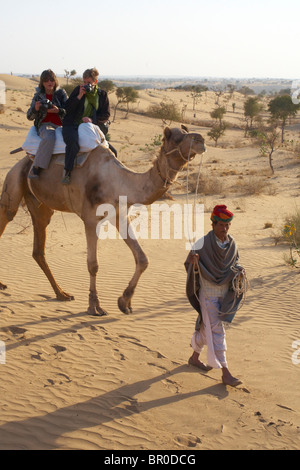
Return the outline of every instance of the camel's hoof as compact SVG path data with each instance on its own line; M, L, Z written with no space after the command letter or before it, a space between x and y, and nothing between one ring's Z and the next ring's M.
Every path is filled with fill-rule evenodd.
M3 290L7 289L7 286L1 283L0 284L0 290Z
M132 313L132 307L127 305L125 300L124 297L119 297L118 302L118 306L121 312L125 314L129 314Z
M107 316L108 314L107 312L100 307L99 306L95 307L93 306L89 306L88 311L87 310L88 315L95 316Z
M69 294L64 292L61 292L57 294L57 300L62 301L70 301L75 300L74 296L73 296Z

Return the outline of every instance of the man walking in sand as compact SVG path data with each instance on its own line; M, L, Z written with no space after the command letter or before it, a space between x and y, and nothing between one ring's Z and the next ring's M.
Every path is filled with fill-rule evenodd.
M238 264L239 259L237 247L235 241L228 233L233 217L233 213L229 211L225 205L216 205L211 215L212 229L203 239L203 245L201 249L191 251L185 263L185 267L187 271L187 295L191 305L199 312L194 334L191 341L191 345L194 351L189 360L189 364L206 371L216 368L222 369L222 380L225 385L236 386L242 383L239 379L233 377L229 371L226 356L227 347L223 322L232 322L233 319L243 297L243 289L234 289L244 278L244 269ZM207 366L199 358L205 344L207 347Z

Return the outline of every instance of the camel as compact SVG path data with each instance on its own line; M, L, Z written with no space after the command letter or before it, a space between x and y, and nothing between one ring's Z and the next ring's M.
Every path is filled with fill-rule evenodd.
M107 315L106 311L101 308L96 285L96 281L98 269L97 248L98 237L96 231L99 218L96 213L99 204L112 204L119 216L119 196L127 196L128 208L134 204L149 205L163 196L175 181L179 172L197 155L205 152L204 138L198 133L190 133L186 127L165 129L160 150L150 169L144 173L137 173L124 166L109 149L99 146L91 151L85 164L80 168L74 168L70 185L66 186L61 183L62 175L62 167L55 163L56 155L52 159L49 168L41 173L39 178L34 180L26 178L33 162L26 154L8 173L4 182L0 203L0 237L4 231L6 226L14 218L23 198L31 215L34 234L33 251L32 255L48 279L59 301L75 300L73 296L63 291L56 281L47 263L45 255L46 230L55 211L74 213L78 215L84 223L87 245L87 262L90 279L88 314L98 316ZM135 259L136 267L134 274L127 287L118 301L118 306L122 313L132 313L132 298L140 277L148 265L148 259L137 240L130 236L122 237L132 252ZM116 216L116 229L119 230L120 219ZM0 282L0 291L8 287ZM126 213L126 226L128 231L129 219Z

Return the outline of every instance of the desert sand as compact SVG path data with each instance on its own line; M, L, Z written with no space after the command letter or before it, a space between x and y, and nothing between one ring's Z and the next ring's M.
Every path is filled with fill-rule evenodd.
M228 131L216 147L207 137L208 128L193 123L192 101L188 93L162 90L143 90L134 108L139 112L165 97L187 105L186 118L190 117L190 129L199 132L206 138L207 150L200 168L202 181L209 181L215 188L204 194L200 189L196 200L205 206L205 233L210 230L210 212L216 203L226 204L235 215L230 232L238 244L241 264L245 267L250 285L244 305L227 331L229 369L244 382L240 387L232 388L223 386L219 369L203 373L187 364L191 353L190 341L197 316L189 304L185 294L186 275L183 264L187 255L186 240L141 240L142 245L150 260L149 267L140 280L133 302L133 314L125 315L118 310L117 301L133 273L134 259L122 240L106 240L98 244L100 265L98 285L102 306L110 314L106 317L87 316L89 280L86 264L86 245L83 225L77 215L55 213L48 229L47 258L54 275L63 289L75 296L75 301L63 303L56 300L50 285L31 255L33 234L29 213L22 206L15 218L7 227L0 241L1 260L0 281L9 287L0 293L0 339L6 346L6 362L0 365L0 449L161 450L197 451L219 449L298 449L300 436L300 365L292 357L300 357L292 346L300 337L300 270L289 268L284 259L288 246L273 240L279 234L286 216L300 207L300 161L283 149L274 153L274 175L270 174L268 162L238 128L242 115L243 97L235 93L236 113L228 112L225 118L238 126ZM4 114L0 114L0 178L1 186L8 171L25 153L10 155L11 150L21 146L32 123L25 118L36 84L28 79L0 74L7 87L7 101ZM120 110L110 128L111 141L118 151L120 160L137 172L150 167L153 155L145 145L162 132L162 122L131 112L127 120ZM187 195L184 187L186 176L184 172L171 192L176 203L194 202L194 194ZM215 99L211 92L197 104L197 119L207 120ZM299 118L287 130L289 138L299 139ZM192 172L197 173L201 160L199 155L192 166ZM245 186L260 186L260 192L245 191ZM115 102L114 95L110 95L112 109Z

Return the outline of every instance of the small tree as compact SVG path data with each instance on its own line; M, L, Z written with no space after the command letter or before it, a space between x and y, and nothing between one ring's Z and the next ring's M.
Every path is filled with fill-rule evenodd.
M259 129L255 130L252 130L250 134L253 139L257 142L260 148L260 152L262 156L268 156L269 164L272 174L274 174L273 159L273 154L276 149L280 147L280 144L279 140L280 134L278 130L278 121L270 121L270 126L261 125Z
M247 95L255 95L255 91L247 86L243 86L242 88L238 90L238 92L246 96Z
M295 116L299 109L300 105L295 105L292 101L291 95L282 95L276 97L270 101L268 105L268 109L271 114L273 119L280 121L281 125L281 142L284 143L284 132L287 122L288 118Z
M225 134L225 130L229 127L228 126L225 122L222 122L215 124L211 130L211 131L208 132L208 137L209 135L210 139L215 141L215 146L216 148L219 138L221 137Z
M246 123L245 132L245 138L248 132L248 131L252 129L254 119L257 118L263 109L263 106L259 101L258 97L250 97L245 101L244 106L244 114Z
M127 112L125 116L125 118L127 118L129 113L129 104L135 102L137 102L136 101L138 97L138 92L132 87L120 87L116 89L117 103L115 107L113 121L115 120L116 112L116 111L118 107L121 103L126 103L127 107Z
M223 117L226 113L226 111L225 107L218 106L218 107L213 110L210 114L210 116L218 121L219 121L219 125L221 126Z
M65 69L64 72L65 70L65 77L67 80L67 84L68 86L68 82L70 78L71 77L75 75L76 75L77 71L76 73L76 70L72 69L74 70L69 71Z
M236 91L236 86L232 84L228 84L226 87L229 94L229 99L232 99L235 89Z
M103 90L107 92L108 94L112 93L115 89L115 83L114 85L113 81L106 79L107 80L103 80L99 82L98 81L98 86Z
M193 85L191 88L191 96L193 100L193 110L195 110L195 107L198 100L202 96L201 92L203 91L203 87L201 86Z

